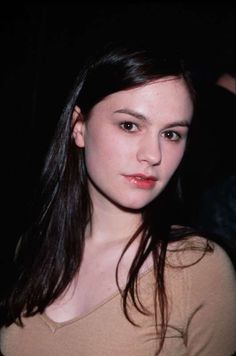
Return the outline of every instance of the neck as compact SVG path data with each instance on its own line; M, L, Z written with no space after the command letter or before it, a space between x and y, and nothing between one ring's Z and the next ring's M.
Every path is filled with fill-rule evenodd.
M92 218L86 232L87 238L88 238L95 243L100 244L108 244L125 243L125 245L140 225L142 220L142 216L140 211L122 209L122 208L109 201L103 197L102 198L98 197L93 197L93 207Z

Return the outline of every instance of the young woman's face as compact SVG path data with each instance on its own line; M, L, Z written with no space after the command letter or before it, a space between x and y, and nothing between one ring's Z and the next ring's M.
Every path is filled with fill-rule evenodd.
M193 111L192 101L184 81L178 78L171 77L161 79L144 86L133 89L118 92L108 96L94 107L87 121L78 120L74 129L75 144L85 149L85 159L89 180L89 187L92 201L98 200L103 203L130 209L140 209L156 198L165 187L181 161L185 148L188 130Z

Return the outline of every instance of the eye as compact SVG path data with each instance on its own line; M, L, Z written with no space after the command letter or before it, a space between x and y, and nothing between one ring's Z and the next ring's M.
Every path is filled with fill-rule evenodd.
M170 131L166 131L163 133L164 137L171 141L178 141L182 138L181 134L177 133L179 132L168 130Z
M138 131L138 125L132 122L127 122L129 121L125 122L124 122L120 124L120 127L124 130L129 132L133 132Z

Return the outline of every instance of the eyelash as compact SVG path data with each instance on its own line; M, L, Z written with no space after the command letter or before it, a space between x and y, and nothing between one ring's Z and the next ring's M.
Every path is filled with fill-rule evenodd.
M169 130L162 133L164 134L162 135L166 136L164 137L173 142L178 142L182 137L183 136L179 133L175 131ZM174 140L173 138L170 138L169 139L168 134L175 135L175 136Z
M139 125L129 121L125 121L125 122L120 123L120 126L124 131L132 133L138 131L139 129ZM135 130L131 130L127 128L125 128L125 125L131 125L133 127L135 126L136 127Z
M120 127L125 131L131 133L137 132L139 129L139 125L135 123L129 121L125 121L120 124ZM182 135L175 131L170 130L163 132L162 135L169 140L173 142L177 142L178 141L182 138ZM171 138L167 136L170 135L168 134L175 135L175 138ZM130 125L131 127L129 130L127 127L125 128L125 125ZM135 127L135 130L133 130L131 129Z

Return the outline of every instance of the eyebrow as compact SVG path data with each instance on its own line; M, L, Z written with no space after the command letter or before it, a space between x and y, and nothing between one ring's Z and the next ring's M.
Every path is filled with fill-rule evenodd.
M132 110L123 108L125 109L122 109L114 111L114 113L122 113L130 115L140 120L144 121L148 121L148 118L142 114ZM167 125L163 128L170 128L178 126L185 127L190 127L190 123L189 120L178 120L180 121L175 121L168 124L165 124Z
M147 121L148 121L147 117L142 114L132 110L128 109L119 109L121 110L117 110L113 113L124 113L132 116L140 120Z

